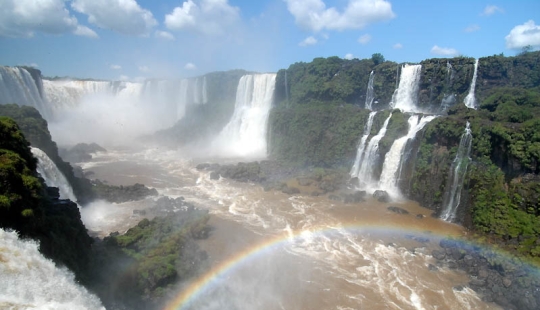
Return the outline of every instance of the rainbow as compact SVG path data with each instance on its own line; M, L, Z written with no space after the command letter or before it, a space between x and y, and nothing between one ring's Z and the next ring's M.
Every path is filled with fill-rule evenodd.
M229 273L246 262L296 239L304 237L306 233L317 234L324 234L330 232L336 232L338 229L357 232L390 233L403 236L406 234L415 234L428 235L432 237L441 238L449 237L448 231L432 232L427 232L419 227L394 227L396 226L366 224L362 225L357 222L353 224L336 227L323 227L310 230L295 231L274 236L236 253L224 261L216 265L207 272L198 278L181 291L179 295L172 299L163 309L168 310L182 309L186 308L195 300L211 287L215 283ZM457 237L455 232L453 237Z

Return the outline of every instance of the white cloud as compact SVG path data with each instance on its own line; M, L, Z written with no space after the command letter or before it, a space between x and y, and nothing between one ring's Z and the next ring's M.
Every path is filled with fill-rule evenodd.
M76 35L80 35L92 37L97 37L96 33L87 27L79 25L77 19L66 9L64 0L44 0L40 1L30 0L1 0L0 5L2 8L0 11L0 36L15 37L32 37L37 32L41 32L49 34L57 34L72 33Z
M393 45L393 49L402 49L403 47L404 46L400 43L397 43Z
M196 70L197 68L195 64L194 66L194 64L190 62L188 63L184 66L184 69L189 70Z
M135 0L74 0L71 5L74 10L80 13L87 15L89 22L103 28L111 30L127 35L148 35L150 31L157 23L151 12L140 7Z
M477 24L474 24L470 25L463 30L466 32L475 32L480 30L480 28Z
M169 14L165 15L165 24L168 29L173 30L187 30L202 33L208 35L219 35L224 33L225 29L236 23L240 18L239 16L240 8L229 5L228 0L186 0L181 6L177 7Z
M350 53L347 53L344 57L344 59L351 60L354 58L354 55Z
M158 38L164 39L167 40L171 40L171 41L175 40L175 38L171 33L164 31L159 31L159 30L155 32L155 36Z
M138 70L145 73L150 71L149 67L145 66L140 66L139 65Z
M358 42L365 45L366 44L371 41L371 35L367 34L365 34L363 35L358 38Z
M515 26L505 38L506 43L506 47L510 49L519 49L524 47L530 45L534 47L540 47L540 25L535 25L535 23L532 19L521 25Z
M492 15L496 13L504 13L504 10L494 5L487 5L481 15L488 16Z
M452 48L440 47L436 45L434 45L431 50L432 55L433 54L447 56L454 56L458 54L459 53L456 49Z
M309 36L299 43L298 45L303 47L307 46L314 45L318 42L318 40L312 36Z
M324 29L333 30L361 29L370 24L382 21L386 21L396 17L392 10L391 3L385 0L350 0L342 12L333 7L327 8L325 3L321 0L284 0L287 4L289 12L294 16L296 23L302 28L316 32L320 31Z
M115 70L119 70L123 68L119 65L112 64L114 65L110 65L110 69Z

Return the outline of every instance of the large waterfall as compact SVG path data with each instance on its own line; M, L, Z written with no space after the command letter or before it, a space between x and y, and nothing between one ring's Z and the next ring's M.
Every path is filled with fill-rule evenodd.
M269 113L272 103L275 86L276 74L258 74L254 75L246 75L241 78L239 82L236 95L235 110L230 120L213 143L216 152L223 156L239 156L262 157L266 156L267 145L266 141L267 125Z
M405 112L420 112L417 106L416 107L421 71L421 65L407 65L407 64L402 67L400 79L398 88L392 101L393 101L391 108L399 109Z
M476 59L474 66L474 71L473 76L469 90L468 94L464 100L465 105L469 108L476 109L476 103L475 92L477 76L478 65L479 63L479 59Z
M371 71L366 92L365 108L369 110L372 110L372 106L374 99L374 89L373 85L374 81L374 71Z
M472 143L472 136L469 122L467 122L465 130L461 138L457 153L450 169L450 174L448 179L443 202L443 206L444 208L441 214L441 218L446 221L452 221L455 219L457 210L460 203L462 189L469 162L470 162L470 155Z
M409 127L408 132L405 136L395 140L385 158L379 183L379 187L385 190L394 197L400 197L399 183L401 163L405 160L404 156L407 144L410 140L414 139L418 132L422 130L427 124L435 118L435 116L424 116L420 119L419 115L413 115L408 119Z
M367 123L365 125L363 134L359 142L357 149L356 157L353 165L351 169L350 174L351 178L358 177L359 172L360 168L360 164L362 160L367 140L370 134L374 118L377 112L371 112L368 117Z
M59 187L60 199L69 199L75 202L77 201L72 188L66 178L51 159L41 150L35 147L31 147L32 154L38 159L37 171L42 177L47 185L53 187Z
M363 156L357 175L359 180L360 186L371 186L373 182L373 168L375 167L378 156L378 151L379 143L386 133L387 127L390 120L392 116L391 112L389 116L385 121L382 127L376 136L372 137L368 144Z
M105 309L98 298L76 283L74 276L71 272L64 268L59 268L51 261L42 256L38 249L38 245L35 241L20 240L15 232L7 232L0 228L0 309L47 309L72 310Z
M0 104L7 104L14 103L22 106L23 105L31 106L37 109L43 117L48 118L50 115L50 109L43 99L39 89L42 87L40 79L35 80L27 69L19 67L6 67L0 66Z

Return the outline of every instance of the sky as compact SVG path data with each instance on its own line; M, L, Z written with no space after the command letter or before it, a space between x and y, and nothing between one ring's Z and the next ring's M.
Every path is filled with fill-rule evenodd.
M399 62L418 62L427 58L460 56L480 57L503 53L508 56L516 55L529 45L535 50L540 49L540 0L534 0L329 0L59 0L0 0L0 65L24 65L38 67L44 76L69 76L73 77L118 80L141 80L147 78L167 78L197 76L210 72L237 69L260 72L274 72L297 62L308 62L317 57L368 58L375 53L382 53L387 60Z

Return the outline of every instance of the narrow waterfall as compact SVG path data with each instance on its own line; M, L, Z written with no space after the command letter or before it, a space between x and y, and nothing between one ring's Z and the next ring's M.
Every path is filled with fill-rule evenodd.
M367 146L365 151L357 174L359 181L360 186L368 186L372 185L373 181L373 169L376 163L378 155L378 151L379 143L386 133L387 127L390 120L392 116L391 112L389 116L385 121L382 127L376 136L372 137Z
M420 119L418 115L412 115L408 121L409 127L407 135L394 141L389 151L386 155L379 183L379 188L386 190L391 195L395 197L400 197L399 182L401 164L404 160L405 151L407 145L410 140L414 139L418 132L424 128L427 124L435 118L435 116L425 116Z
M368 138L370 134L374 118L377 112L370 112L367 122L364 127L364 131L362 136L358 144L357 149L356 157L353 165L351 169L350 174L351 178L358 177L360 166L363 157L366 144Z
M476 103L475 92L477 76L478 65L479 63L479 59L476 59L474 66L474 71L473 76L469 90L469 94L465 97L464 101L465 105L469 108L476 109Z
M449 107L453 106L456 102L456 95L452 93L451 89L452 89L453 82L455 74L455 70L454 70L452 65L448 60L447 62L447 72L445 84L444 89L443 97L441 101L440 110L439 108L439 113L442 113L446 111Z
M374 71L371 71L367 88L366 93L365 108L371 110L372 110L372 106L374 99L374 89L373 85L374 81Z
M202 92L202 103L204 104L208 103L207 85L207 80L206 76L203 77Z
M188 98L189 84L189 80L183 78L180 82L179 88L179 92L176 98L177 115L177 120L179 120L183 118L185 114Z
M451 222L455 219L458 207L460 203L462 189L468 166L470 160L470 155L472 143L472 136L469 122L467 122L465 130L461 138L457 153L451 167L443 202L443 210L441 214L441 219Z
M0 66L0 104L9 104L13 103L21 106L25 105L35 107L45 119L48 119L50 115L50 110L40 92L41 81L36 81L29 72L25 68L17 67L8 67Z
M0 261L0 304L3 309L57 309L62 310L105 309L98 298L77 283L73 274L65 268L58 268L54 262L45 258L38 250L39 246L35 241L19 239L16 232L10 232L0 229L0 247L2 255Z
M78 201L77 200L71 186L65 177L52 160L41 150L35 147L31 147L32 154L38 159L37 171L45 181L48 186L55 187L59 187L60 199L69 199L74 202Z
M229 122L224 128L212 145L220 155L230 156L253 157L262 157L266 156L267 147L266 138L268 116L271 108L275 86L276 74L258 74L254 75L246 75L241 78L239 82L236 95L235 110Z
M398 88L393 101L391 108L403 110L401 111L405 112L420 112L416 105L420 79L421 73L421 65L407 65L407 64L402 67L400 79Z

